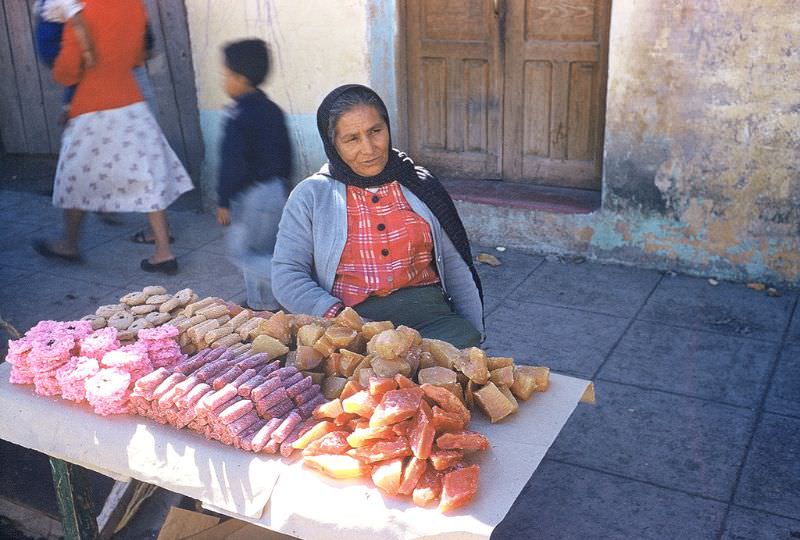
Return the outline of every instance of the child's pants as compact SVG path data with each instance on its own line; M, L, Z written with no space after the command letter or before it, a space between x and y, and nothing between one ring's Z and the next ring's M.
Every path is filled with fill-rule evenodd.
M242 269L246 288L247 302L250 308L260 310L277 310L279 306L272 292L271 283L271 265L278 228L283 208L287 199L285 183L277 177L267 181L256 184L232 200L230 209L232 221L228 235L229 248L237 265Z

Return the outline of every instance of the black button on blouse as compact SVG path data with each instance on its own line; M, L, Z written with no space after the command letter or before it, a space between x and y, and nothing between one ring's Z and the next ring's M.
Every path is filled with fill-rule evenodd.
M385 248L383 250L382 248L381 254L384 256L388 256L389 254L389 250Z
M381 223L377 225L377 228L380 232L381 231L385 230L385 224Z
M380 199L377 195L374 195L372 198L372 202L374 203L378 203Z

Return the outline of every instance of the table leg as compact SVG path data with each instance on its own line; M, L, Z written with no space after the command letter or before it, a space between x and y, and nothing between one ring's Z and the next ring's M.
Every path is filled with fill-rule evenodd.
M88 487L85 476L77 466L59 459L50 457L50 461L59 509L62 517L62 523L66 540L95 540L98 535L98 528Z

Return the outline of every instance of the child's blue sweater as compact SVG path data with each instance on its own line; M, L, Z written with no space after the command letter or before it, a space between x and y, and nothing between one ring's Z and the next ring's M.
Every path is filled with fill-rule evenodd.
M292 150L284 115L281 109L260 90L255 91L239 96L227 109L222 143L217 193L219 207L228 208L232 198L253 184L278 177L287 181L292 175Z

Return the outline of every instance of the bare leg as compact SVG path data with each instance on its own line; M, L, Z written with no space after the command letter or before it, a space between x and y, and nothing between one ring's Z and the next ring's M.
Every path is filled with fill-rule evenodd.
M79 251L80 230L84 215L84 211L77 209L64 209L64 234L62 239L52 245L52 250L60 254L73 255L77 255Z
M152 230L155 243L155 254L147 260L151 263L156 264L174 258L170 248L169 237L169 232L165 210L153 212L148 213L149 222Z

